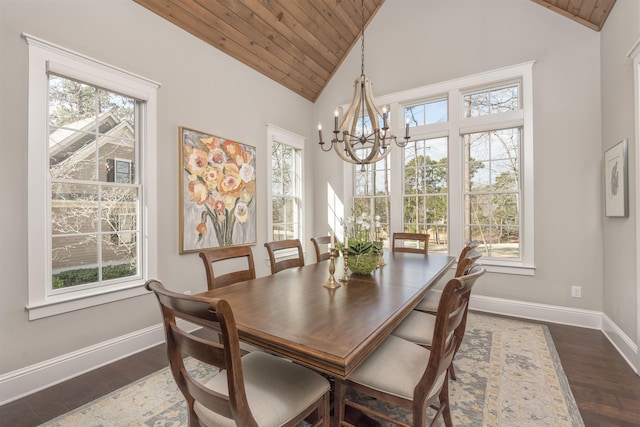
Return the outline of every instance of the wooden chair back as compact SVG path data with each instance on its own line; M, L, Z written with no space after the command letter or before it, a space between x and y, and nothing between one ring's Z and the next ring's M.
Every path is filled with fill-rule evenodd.
M463 248L458 258L456 270L454 277L459 277L464 275L465 271L468 267L476 262L482 255L476 248L480 245L477 242L471 241Z
M331 236L320 236L318 237L312 237L311 240L314 246L316 257L317 262L329 259L330 258L329 247L331 240ZM323 251L321 245L327 245L326 250L327 251Z
M485 273L485 269L477 264L465 275L452 279L445 285L436 315L433 337L429 360L427 367L414 391L414 408L425 408L430 405L433 399L439 397L440 401L439 411L444 411L443 404L449 405L448 398L448 385L447 372L459 347L461 338L457 331L465 327L470 293L477 279ZM414 425L423 425L415 420L423 417L414 410ZM421 402L417 406L416 402Z
M235 246L229 247L217 248L200 252L199 255L204 264L207 280L208 289L211 290L239 282L249 280L255 279L256 275L252 249L248 246ZM216 276L214 269L214 263L244 258L246 258L247 269L234 271Z
M429 234L423 233L409 233L404 232L400 233L393 233L392 240L392 252L400 252L421 253L426 255L428 252L428 248ZM417 247L408 247L403 244L407 241L413 241L417 242ZM397 241L402 241L402 245L397 245Z
M230 306L225 300L200 297L175 293L168 290L158 281L150 280L145 285L147 289L154 292L159 302L163 318L170 368L177 385L187 401L190 426L200 425L193 407L196 401L210 410L236 421L240 425L258 425L249 408L244 385L239 340L234 317ZM228 396L221 395L201 385L185 368L183 360L187 356L227 371ZM194 335L178 327L176 321L176 317L186 320L197 319L199 324L208 323L213 328L219 328L222 343L208 340Z
M299 239L291 239L287 240L268 242L264 244L268 252L270 264L271 273L274 274L285 269L304 266L304 258L302 246ZM276 253L279 251L289 249L297 249L297 255L292 257L288 257L285 259L278 261Z
M468 274L449 280L443 289L434 323L432 346L429 351L420 352L426 361L424 371L417 372L403 363L397 363L405 354L396 354L397 346L385 346L384 341L379 349L374 351L364 363L366 367L364 373L358 373L358 367L353 375L359 380L347 378L336 382L335 411L337 415L337 425L351 425L343 422L347 406L358 408L367 414L383 419L399 426L407 427L412 426L417 427L434 426L439 417L443 418L445 426L452 427L452 423L448 391L448 371L459 344L457 330L465 324L470 292L475 282L486 271L480 265L470 268ZM405 407L412 411L412 423L408 424L392 418L388 414L382 414L375 408L362 405L352 400L345 388L350 388L361 394L367 395L395 406ZM419 377L411 395L406 385L407 377ZM431 423L427 425L427 410L430 406L437 410ZM403 339L392 336L393 343L402 346L406 344L417 346ZM377 379L378 372L385 369L384 377L387 382L382 385ZM418 353L408 347L403 347L415 358ZM400 384L393 384L394 378L402 378ZM375 354L381 347L383 351L382 355ZM408 358L408 363L416 363Z

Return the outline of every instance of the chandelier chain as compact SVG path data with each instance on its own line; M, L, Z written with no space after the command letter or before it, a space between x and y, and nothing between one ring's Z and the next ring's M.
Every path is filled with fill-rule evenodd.
M365 11L364 0L362 0L361 9L361 76L365 76L364 69L365 47L364 28L365 24L364 23L365 17L364 19Z

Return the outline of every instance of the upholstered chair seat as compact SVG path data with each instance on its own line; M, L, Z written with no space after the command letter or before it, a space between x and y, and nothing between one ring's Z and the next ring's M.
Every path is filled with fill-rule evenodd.
M411 342L422 346L429 347L432 345L433 334L435 325L435 315L415 310L413 310L400 324L392 333L392 335L411 341Z
M315 373L290 361L262 352L256 351L242 357L242 368L244 376L246 395L250 410L259 426L280 426L290 421L306 408L329 391L329 382ZM194 405L194 409L202 425L210 427L236 427L234 421L208 409L196 401ZM204 384L207 388L224 395L228 395L226 371L223 371Z

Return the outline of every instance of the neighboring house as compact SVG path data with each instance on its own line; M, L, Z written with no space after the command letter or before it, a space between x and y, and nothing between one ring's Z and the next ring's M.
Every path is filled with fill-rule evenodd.
M127 264L133 257L129 254L135 250L136 234L136 198L132 197L130 188L116 186L98 191L96 186L54 183L59 189L52 192L52 229L57 242L53 249L52 266L53 275L71 269L77 269L80 264L85 268L96 268L99 255L105 265ZM98 182L112 182L118 184L132 184L135 178L134 130L127 120L120 120L109 110L97 116L97 125L94 117L79 120L56 130L50 134L50 170L52 178L72 177L76 180L95 180L96 174ZM95 212L97 196L103 198L101 224L94 224L94 215L84 215L89 212ZM100 246L96 241L97 226L103 233L107 232Z

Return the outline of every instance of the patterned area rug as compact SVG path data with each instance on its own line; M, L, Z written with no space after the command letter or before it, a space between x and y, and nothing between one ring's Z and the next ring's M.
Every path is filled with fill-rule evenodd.
M454 360L458 381L450 381L450 397L454 425L458 427L499 426L525 427L530 426L563 426L584 427L583 422L563 371L548 329L543 325L505 319L470 312L464 342ZM188 425L185 403L173 380L169 369L164 369L149 376L42 425L48 427L68 426L101 427L145 426L152 427L180 427ZM388 413L410 423L411 417L408 411L384 405L379 401L358 397L362 403L384 409ZM212 376L216 373L200 363L191 362L188 367L202 380ZM385 427L393 424L383 423Z

